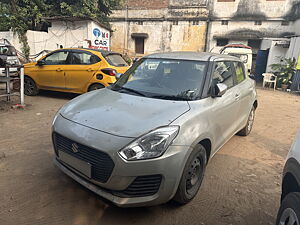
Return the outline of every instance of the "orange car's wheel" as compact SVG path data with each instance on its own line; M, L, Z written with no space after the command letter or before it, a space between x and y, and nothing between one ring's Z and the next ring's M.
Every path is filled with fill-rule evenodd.
M89 92L92 91L104 88L105 86L101 84L97 83L98 84L92 84L88 89Z
M38 89L36 84L33 79L32 79L29 77L25 77L24 80L24 91L25 95L32 96L34 96L38 94L39 93L39 89Z

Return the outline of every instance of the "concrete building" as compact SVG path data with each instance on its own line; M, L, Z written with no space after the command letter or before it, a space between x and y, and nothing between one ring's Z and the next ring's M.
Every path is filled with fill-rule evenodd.
M139 56L156 52L177 51L205 51L207 22L209 13L207 8L208 0L155 0L149 1L127 0L123 8L119 10L114 11L110 18L113 32L112 37L112 50L125 53L131 56Z
M247 45L253 48L254 64L256 61L256 55L259 49L269 50L273 44L278 47L271 52L270 50L269 62L276 62L278 54L280 55L288 50L289 46L286 43L290 41L284 38L296 34L300 27L296 20L300 18L300 0L213 0L209 1L210 19L207 36L207 51L218 52L224 45L234 43L239 43Z
M269 38L280 38L288 35L295 34L294 25L294 21L298 18L300 18L300 1L286 0L250 0L252 1L244 0L212 0L209 5L210 13L210 23L208 31L208 40L207 50L216 49L229 43L242 43L250 46L257 50L261 43L261 39L266 37Z

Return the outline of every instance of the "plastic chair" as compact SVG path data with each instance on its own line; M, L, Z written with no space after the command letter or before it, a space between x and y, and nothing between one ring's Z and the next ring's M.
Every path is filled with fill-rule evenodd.
M272 86L272 82L274 85L274 89L275 91L277 81L277 77L272 73L263 73L262 76L264 77L263 80L263 89L267 83L270 83Z

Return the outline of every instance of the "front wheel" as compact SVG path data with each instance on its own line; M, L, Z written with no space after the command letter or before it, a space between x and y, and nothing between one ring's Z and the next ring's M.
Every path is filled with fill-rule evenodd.
M282 203L278 212L277 218L276 225L300 225L299 220L300 222L300 193L293 192L293 193L288 194L284 199Z
M205 148L200 144L198 144L192 152L189 157L186 163L176 194L174 198L175 201L181 204L185 204L191 201L196 195L197 194L202 182L204 175L207 161L207 157Z
M250 113L248 117L247 123L245 127L236 134L240 136L245 136L249 135L252 129L254 121L255 115L255 108L253 105Z
M25 95L30 96L34 96L38 94L39 90L37 87L36 82L35 84L34 80L29 77L25 77L24 80L24 91Z

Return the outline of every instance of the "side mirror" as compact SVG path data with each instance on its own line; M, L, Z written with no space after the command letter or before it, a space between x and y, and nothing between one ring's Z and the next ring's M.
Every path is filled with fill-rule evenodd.
M121 73L116 73L115 77L116 77L117 80L120 79L123 74Z
M212 96L213 97L220 97L224 95L228 89L227 85L222 83L218 83L214 86L214 90L213 90L214 92Z
M38 62L37 60L37 66L42 66L46 64L47 63L43 60L39 60Z
M255 75L254 74L250 74L249 77L250 78L254 80L255 80Z

